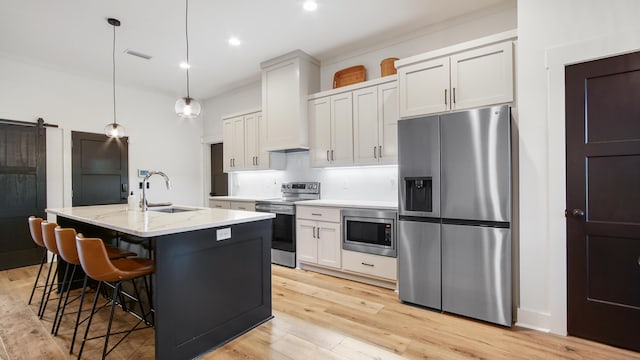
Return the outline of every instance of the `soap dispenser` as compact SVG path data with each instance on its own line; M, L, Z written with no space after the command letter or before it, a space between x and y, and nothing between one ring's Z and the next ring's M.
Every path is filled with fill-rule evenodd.
M133 191L131 191L130 194L127 199L128 201L128 209L131 210L135 210L138 208L138 204L135 198Z

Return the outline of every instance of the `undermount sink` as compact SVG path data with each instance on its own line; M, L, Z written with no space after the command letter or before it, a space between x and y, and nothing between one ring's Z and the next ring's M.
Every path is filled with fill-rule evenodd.
M161 208L155 209L149 208L149 211L163 212L166 213L176 213L194 211L199 209L195 208L190 208L172 207L168 207L166 208Z

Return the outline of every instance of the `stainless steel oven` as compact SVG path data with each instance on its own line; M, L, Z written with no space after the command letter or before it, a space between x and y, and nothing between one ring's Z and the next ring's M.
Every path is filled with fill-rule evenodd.
M320 198L320 183L316 182L294 182L292 183L286 183L281 185L282 198L257 201L255 209L258 212L270 212L276 214L276 218L272 222L273 226L272 237L272 246L271 253L272 263L289 267L296 268L296 242L295 203L299 201L308 200L316 200Z
M396 257L397 253L396 231L397 215L397 211L387 210L361 209L342 209L342 216L343 232L342 245L342 249L392 257Z

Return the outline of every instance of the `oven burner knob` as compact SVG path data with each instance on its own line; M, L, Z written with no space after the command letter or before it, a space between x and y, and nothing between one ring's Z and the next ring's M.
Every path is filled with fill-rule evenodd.
M285 186L289 189L291 189L291 185L289 184Z

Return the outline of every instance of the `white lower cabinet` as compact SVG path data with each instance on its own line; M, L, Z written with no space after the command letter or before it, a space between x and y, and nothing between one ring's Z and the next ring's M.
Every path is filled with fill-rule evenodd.
M244 201L222 200L215 200L211 199L209 202L209 207L214 208L225 209L238 210L251 211L255 211L255 201Z
M301 207L299 206L297 210L296 229L296 237L297 245L296 249L298 261L301 262L321 265L327 267L341 269L341 226L339 218L339 209L331 208ZM331 220L335 220L335 222L305 219L304 216L315 218L326 218ZM337 213L337 220L335 215Z
M344 270L370 275L394 281L397 280L397 259L395 258L358 252L343 250L342 253L342 266Z

